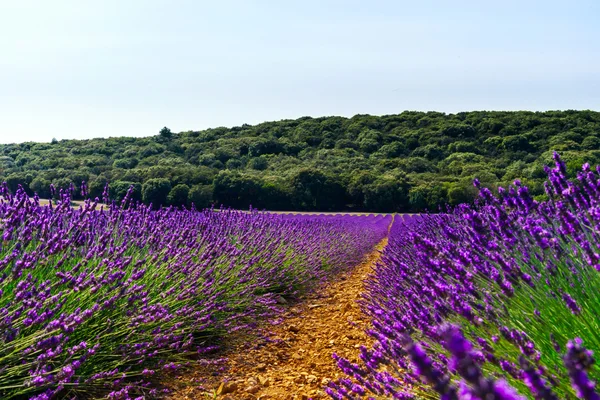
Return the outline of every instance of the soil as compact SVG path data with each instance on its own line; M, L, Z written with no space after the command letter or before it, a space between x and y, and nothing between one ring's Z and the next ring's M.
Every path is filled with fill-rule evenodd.
M371 273L387 242L387 238L380 242L374 251L357 267L341 275L318 290L303 297L298 303L291 305L281 319L281 324L264 326L250 342L247 336L229 338L221 355L224 363L199 367L180 377L171 386L176 388L169 399L185 399L262 400L271 399L328 399L324 389L329 380L334 380L343 376L331 356L335 353L353 362L358 361L359 345L371 346L372 340L365 332L370 323L362 313L357 303L363 291L363 281Z

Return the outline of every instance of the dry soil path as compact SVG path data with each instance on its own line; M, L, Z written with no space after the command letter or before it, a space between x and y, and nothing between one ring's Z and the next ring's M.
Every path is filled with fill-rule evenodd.
M328 381L342 376L331 357L334 352L354 362L358 361L359 345L370 345L373 341L364 333L368 326L368 320L361 312L357 303L363 291L363 282L373 268L387 242L387 238L379 243L374 251L359 265L313 293L307 295L298 303L290 307L283 316L280 324L266 327L261 337L249 344L246 338L234 339L221 356L228 359L218 373L216 366L201 368L181 377L177 383L180 388L173 393L172 399L227 399L232 400L285 399L322 399L328 397L323 390Z

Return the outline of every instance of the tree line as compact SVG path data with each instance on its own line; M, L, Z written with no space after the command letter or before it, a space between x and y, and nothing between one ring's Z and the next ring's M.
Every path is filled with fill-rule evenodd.
M540 112L466 112L454 114L407 111L396 115L313 118L309 117L250 125L174 133L165 127L155 136L143 138L121 137L85 140L54 140L50 143L26 143L0 145L0 177L14 191L20 185L31 194L37 192L42 199L50 197L50 184L62 189L74 182L77 196L79 183L86 180L90 196L100 198L106 182L110 184L111 198L119 201L133 184L133 198L148 204L205 207L215 204L244 209L250 207L273 210L409 212L435 210L448 203L452 205L473 200L475 193L472 182L475 177L485 186L507 185L519 177L537 198L543 199L544 165L551 163L552 151L559 151L566 162L570 174L574 175L584 162L600 163L600 112L567 110Z

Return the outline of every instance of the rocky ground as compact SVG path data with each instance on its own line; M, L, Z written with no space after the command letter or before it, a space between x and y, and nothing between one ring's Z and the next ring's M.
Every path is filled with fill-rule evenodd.
M334 352L352 361L358 361L359 345L371 345L371 340L365 333L369 321L361 314L357 301L363 290L363 281L371 271L380 256L380 252L387 243L385 238L370 255L358 266L314 293L308 294L300 302L289 306L279 325L270 325L258 331L258 336L249 343L247 337L232 339L220 356L224 359L223 363L201 367L177 379L172 399L227 399L231 400L286 399L317 399L328 398L323 389L329 380L342 377L331 356Z

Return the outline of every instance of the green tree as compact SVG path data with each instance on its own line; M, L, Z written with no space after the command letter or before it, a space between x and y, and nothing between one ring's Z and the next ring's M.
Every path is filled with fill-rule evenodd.
M477 191L471 183L467 182L454 182L448 189L448 200L450 205L455 206L462 203L468 203L473 201L476 195Z
M424 187L418 186L420 187L414 187L410 189L409 194L409 200L411 211L419 211L424 210L428 207L427 200L427 191Z
M133 190L131 198L131 201L140 201L142 193L142 186L139 182L121 181L114 181L109 185L110 191L110 198L120 203L126 195L130 187L133 186Z
M586 150L600 150L600 138L599 138L595 136L589 136L582 140L582 148Z
M320 171L313 169L303 169L294 175L291 180L292 193L295 205L299 210L319 210L322 202L325 196L324 194L327 183L327 177Z
M505 149L512 152L525 151L530 151L531 147L528 138L524 135L514 135L516 136L511 136L504 138L502 145Z
M142 187L142 196L143 202L147 204L152 204L156 208L167 204L167 198L171 190L171 184L169 180L164 178L153 178L155 179L150 179L145 182Z
M427 210L434 212L438 211L439 207L444 206L448 201L446 188L440 185L423 184L409 189L409 195L410 211L417 212Z
M171 139L172 135L172 133L170 129L165 126L165 127L162 128L159 133L160 137L166 139Z
M38 176L31 181L30 188L34 193L37 193L40 198L46 199L50 198L50 186L51 182L43 177Z
M264 157L263 156L259 157L251 158L248 163L248 168L261 171L267 169L268 165L268 160Z
M210 207L213 197L213 189L212 185L205 185L199 184L191 187L188 194L188 202L191 206L192 203L197 209L202 209Z
M260 183L256 178L229 171L223 171L217 175L214 181L213 192L215 203L239 209L246 209L251 205L256 204L256 201L259 197L261 188Z
M239 159L231 159L227 161L225 165L226 168L232 170L241 168L243 164Z
M13 173L7 176L5 180L11 192L14 193L17 191L19 185L21 185L26 192L31 195L32 193L30 189L29 184L32 180L31 181L32 176L22 172L18 173Z
M290 195L290 191L281 181L268 181L263 183L260 192L260 196L258 200L255 204L256 208L270 210L290 210L291 206Z
M100 175L91 180L88 184L88 198L93 199L97 198L102 201L102 195L106 184L108 180L104 175Z
M301 169L291 179L292 197L294 202L298 209L305 210L323 211L338 210L344 206L346 201L346 193L340 182L331 176L328 176L316 169Z
M168 195L167 201L169 205L178 206L184 205L183 206L187 205L189 192L190 190L189 186L185 184L178 184L172 188Z
M365 188L365 207L369 210L380 212L401 212L408 211L410 205L408 196L410 187L405 179L396 177L386 176L380 178Z
M116 168L130 169L135 167L138 163L138 160L134 158L121 158L123 159L118 159L113 162L113 167Z
M367 186L373 183L377 179L376 175L370 172L366 171L357 171L350 179L350 181L347 186L347 192L351 203L353 207L359 210L365 210L365 194L367 190Z

